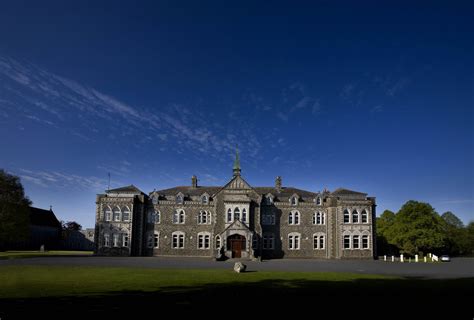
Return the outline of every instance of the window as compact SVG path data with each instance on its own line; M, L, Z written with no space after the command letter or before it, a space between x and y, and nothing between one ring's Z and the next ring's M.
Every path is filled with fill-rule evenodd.
M203 232L198 234L198 249L209 249L210 247L210 234L205 232Z
M265 225L275 225L275 214L273 213L267 213L262 215L262 224Z
M184 196L182 194L178 194L176 197L176 203L181 204L183 204L184 200Z
M107 206L105 209L104 216L105 214L105 221L111 221L112 213L112 212L111 208Z
M175 211L173 215L173 223L176 224L184 224L185 222L185 214L184 210L180 209L179 209Z
M257 248L258 250L258 239L256 235L255 234L252 238L252 249L256 250Z
M148 222L153 224L158 223L160 223L160 216L161 216L159 211L151 210L148 213Z
M183 249L184 247L184 233L182 232L174 232L172 235L172 248L175 249Z
M151 233L149 233L147 239L147 244L148 248L153 248L154 242L154 235Z
M369 247L369 236L367 235L363 235L362 238L362 249L368 249Z
M350 215L348 210L346 208L344 211L344 217L343 219L344 223L349 223L350 221Z
M122 208L122 221L129 221L130 219L130 210L127 206Z
M247 221L247 212L245 208L242 210L242 222L246 223Z
M368 215L366 210L363 210L361 214L361 222L363 223L367 223L368 221Z
M360 238L359 235L354 235L353 238L353 244L352 248L354 249L358 249L360 248L359 243Z
M357 211L355 210L353 210L352 215L352 223L359 223L359 215Z
M158 200L159 198L157 194L153 195L152 199L152 203L156 205L157 203L158 205Z
M300 217L300 213L297 211L291 211L289 214L289 220L288 220L290 225L299 225Z
M232 222L232 210L229 208L227 212L227 222Z
M321 198L319 197L317 197L316 202L317 205L321 205Z
M324 222L325 214L321 212L317 212L313 214L313 224L317 224L320 225L326 223Z
M299 250L300 248L300 234L298 233L290 233L288 237L288 246L289 250Z
M263 234L263 249L266 250L273 250L274 248L274 240L275 242L274 234L270 233L268 234Z
M120 221L120 209L119 207L115 207L113 210L113 221Z
M122 246L124 247L128 247L129 238L129 234L128 233L124 233L126 234L123 234L123 241Z
M110 235L108 234L104 234L104 245L105 247L109 247L110 245Z
M240 220L240 210L239 208L235 208L234 211L234 220Z
M273 197L270 195L269 195L265 197L265 204L268 205L269 205L273 204Z
M221 238L220 236L216 236L215 241L215 249L220 249L221 245Z
M350 236L348 235L344 235L343 239L344 249L350 249Z
M290 198L290 204L293 205L297 205L298 200L296 196L294 196Z
M153 236L153 248L158 248L159 246L159 234L155 232Z
M211 217L209 212L205 211L200 211L199 215L198 216L198 224L210 224L211 220L210 222Z
M114 247L118 247L119 245L119 234L113 234L113 245Z
M201 198L202 205L203 204L207 204L209 203L209 199L207 195L203 195Z
M317 234L313 235L313 249L322 250L324 249L325 241L325 236L322 234Z

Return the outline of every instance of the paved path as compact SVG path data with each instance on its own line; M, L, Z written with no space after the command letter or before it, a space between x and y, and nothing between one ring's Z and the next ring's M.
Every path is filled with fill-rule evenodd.
M296 271L319 272L344 272L388 275L431 278L455 278L474 277L474 258L454 258L451 262L441 263L405 263L368 260L307 260L300 259L270 260L261 262L255 261L244 261L250 271ZM0 267L6 265L88 266L121 267L162 268L211 269L232 269L234 261L217 262L207 258L146 257L100 257L91 256L87 257L47 257L5 260L0 260Z

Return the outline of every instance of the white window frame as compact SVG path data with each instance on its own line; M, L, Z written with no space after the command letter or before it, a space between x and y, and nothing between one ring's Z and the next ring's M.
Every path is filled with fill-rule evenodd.
M222 244L222 241L220 236L216 236L215 239L215 249L217 249L217 250L221 248Z
M344 234L343 237L343 248L344 250L348 250L352 249L351 244L352 246L351 236L348 234ZM346 240L347 238L347 242L348 246L346 248Z
M155 231L153 234L153 247L154 249L158 249L159 247L159 243L160 241L159 236L159 232Z
M129 245L129 233L124 233L122 236L122 246L124 247L128 247Z
M248 214L246 208L243 208L241 214L241 220L243 223L247 223L248 221Z
M362 234L361 239L361 249L365 250L370 249L370 238L368 234ZM364 246L364 239L366 239L366 244L368 245Z
M198 215L198 224L211 224L211 215L209 211L207 211L201 210Z
M291 225L300 225L301 218L300 213L298 210L291 210L289 214L288 224Z
M361 244L360 242L361 238L359 234L354 234L356 235L352 235L352 249L357 250L359 250L361 248ZM356 238L357 240L357 247L356 244Z
M359 212L355 209L354 209L351 214L351 222L354 223L360 223L360 221ZM357 221L355 221L354 217L356 217Z
M290 199L290 205L295 206L299 205L298 204L298 197L296 196L292 196Z
M363 209L365 210L362 210L361 215L361 223L368 223L369 219L368 221L368 214L367 210Z
M112 215L113 215L111 207L107 205L104 211L104 220L107 221L112 221Z
M185 209L176 209L173 214L173 224L185 224L186 214L184 210Z
M301 234L299 233L294 232L289 234L288 235L288 249L291 250L300 250L301 246Z
M104 235L104 247L110 247L110 234L106 233Z
M176 231L172 233L171 244L172 249L184 249L185 247L185 233L180 231ZM175 237L176 239L176 247L175 244Z
M322 201L320 197L317 197L316 200L316 205L321 205Z
M233 221L238 220L242 221L241 220L241 212L239 207L235 207L233 211ZM238 213L238 218L236 218L236 217Z
M114 233L113 236L113 247L119 247L119 238L120 234L116 233Z
M179 192L176 196L176 203L179 204L184 204L184 194L180 193Z
M112 211L112 218L114 222L120 222L121 220L121 211L119 207L117 206L115 206ZM117 208L118 210L118 211L116 210ZM116 214L117 212L117 216Z
M210 242L211 234L208 232L199 232L198 234L198 238L197 249L202 250L209 250L211 247L211 240ZM207 244L206 242L207 239Z
M123 208L122 206L122 221L127 222L129 222L131 217L131 211L129 207L128 206L124 206ZM129 215L128 216L127 220L125 220L125 214Z
M226 216L226 219L227 223L231 223L233 220L233 216L232 209L230 208L228 208Z
M351 213L349 209L344 209L343 214L343 223L345 223L346 224L351 222Z

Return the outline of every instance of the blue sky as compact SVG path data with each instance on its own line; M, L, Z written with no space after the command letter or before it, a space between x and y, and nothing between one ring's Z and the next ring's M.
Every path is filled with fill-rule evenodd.
M465 222L474 220L474 84L473 5L466 2L367 2L363 1L279 2L157 2L45 1L11 1L3 4L0 16L0 167L21 177L27 193L36 206L46 208L52 205L59 219L79 221L86 228L94 225L95 194L106 190L108 171L114 187L133 183L146 192L178 185L188 185L193 174L197 175L202 185L224 185L230 178L235 146L240 148L243 176L254 186L273 185L276 175L283 176L283 184L314 191L344 187L368 193L377 198L379 215L384 209L397 210L409 199L430 202L440 214L450 209Z

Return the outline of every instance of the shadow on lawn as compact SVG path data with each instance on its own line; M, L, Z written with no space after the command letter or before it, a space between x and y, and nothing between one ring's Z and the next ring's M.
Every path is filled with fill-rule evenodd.
M303 316L306 311L315 312L319 310L336 311L338 316L347 314L372 318L401 316L410 318L415 315L424 316L438 316L445 314L459 318L473 319L474 311L471 305L474 300L474 278L436 280L434 279L408 278L404 279L363 279L352 281L345 281L271 280L249 283L238 282L223 284L212 284L195 287L166 287L153 292L135 291L124 291L93 295L23 299L19 300L9 299L0 300L0 319L24 318L33 311L36 318L46 316L50 319L92 316L100 316L124 318L130 313L143 316L150 311L156 316L164 316L163 312L170 311L174 314L189 311L198 311L213 312L217 315L230 314L236 316L242 312L252 310L252 315L280 313L284 310L291 310L295 315Z

